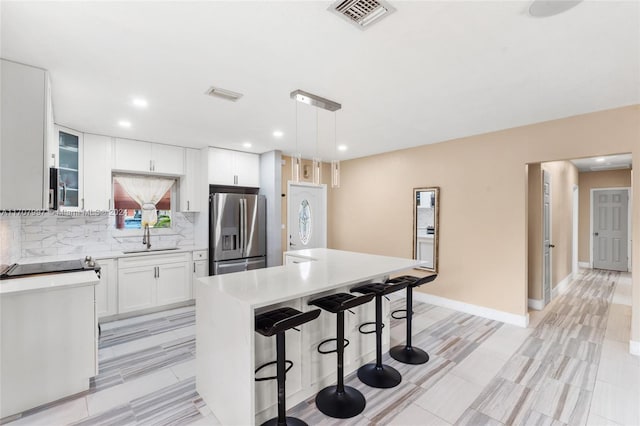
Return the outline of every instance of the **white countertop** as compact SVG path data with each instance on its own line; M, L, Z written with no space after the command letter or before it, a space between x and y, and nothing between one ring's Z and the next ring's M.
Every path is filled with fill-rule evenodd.
M257 308L318 293L347 285L359 283L370 279L411 269L420 265L424 261L326 249L311 249L285 252L294 256L308 258L312 261L280 266L222 275L218 275L200 278L197 284L197 291L211 291L222 292L253 308Z
M112 259L126 257L145 256L152 255L178 253L198 251L201 250L208 250L208 247L196 246L185 246L172 250L158 250L144 251L133 253L125 253L122 251L115 251L93 252L69 254L52 256L34 256L21 258L15 263L26 264L57 261L73 260L78 259L84 259L86 255L88 255L97 260L104 259Z
M91 271L45 274L31 276L4 280L0 280L0 295L16 294L29 292L53 290L65 287L73 287L91 285L98 285L99 279L95 272Z

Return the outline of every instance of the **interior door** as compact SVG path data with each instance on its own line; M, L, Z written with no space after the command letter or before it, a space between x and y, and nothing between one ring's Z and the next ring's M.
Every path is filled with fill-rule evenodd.
M549 173L543 170L543 276L543 281L542 285L543 293L543 300L545 306L551 301L551 270L552 266L551 257L551 249L553 246L551 243L551 178Z
M616 189L614 190L594 190L593 195L593 268L621 271L628 271L628 191L624 189Z
M288 204L287 209L289 241L289 250L295 250L326 247L326 185L295 184L290 182L288 189Z

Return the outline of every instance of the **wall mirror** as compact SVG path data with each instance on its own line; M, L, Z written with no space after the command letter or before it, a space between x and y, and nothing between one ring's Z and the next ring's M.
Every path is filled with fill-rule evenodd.
M414 220L413 224L414 236L413 254L414 259L423 260L424 264L418 268L437 273L438 261L439 219L439 187L414 188Z

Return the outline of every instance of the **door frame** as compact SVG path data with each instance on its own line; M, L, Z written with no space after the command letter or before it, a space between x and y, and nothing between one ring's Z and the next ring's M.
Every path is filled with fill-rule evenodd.
M328 231L327 224L327 184L321 184L317 185L312 183L287 181L287 222L286 227L287 243L286 241L287 251L291 251L289 244L291 213L291 189L296 186L300 187L315 188L322 189L321 200L323 211L323 218L322 225L324 231L320 242L322 247L327 247L327 235Z
M604 188L591 188L590 191L590 234L589 238L590 252L589 268L593 268L593 255L594 249L593 236L594 222L593 224L594 210L594 194L596 191L619 190L626 190L628 197L628 211L627 218L628 222L627 227L627 250L628 262L627 268L628 272L632 272L632 259L631 255L632 231L632 194L631 187L606 187Z
M574 184L573 186L572 199L572 268L572 278L575 278L577 276L579 269L579 261L578 257L579 243L579 186Z
M542 225L541 229L542 235L542 263L542 277L541 288L542 304L543 308L549 304L554 297L553 267L553 253L549 247L549 300L547 303L545 300L545 236L544 203L545 196L544 191L545 175L548 175L549 187L549 217L548 224L549 238L548 240L550 245L553 245L553 195L552 178L550 172L541 167L542 191L541 190L542 201L541 205L542 209Z

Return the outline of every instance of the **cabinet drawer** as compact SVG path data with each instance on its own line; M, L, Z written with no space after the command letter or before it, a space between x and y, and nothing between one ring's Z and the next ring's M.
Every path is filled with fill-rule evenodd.
M204 260L208 259L208 250L199 250L193 252L193 259L194 261L199 260Z
M146 266L156 266L159 264L163 264L183 262L189 262L189 252L185 252L181 253L163 254L158 254L120 258L118 261L118 268L126 268Z

